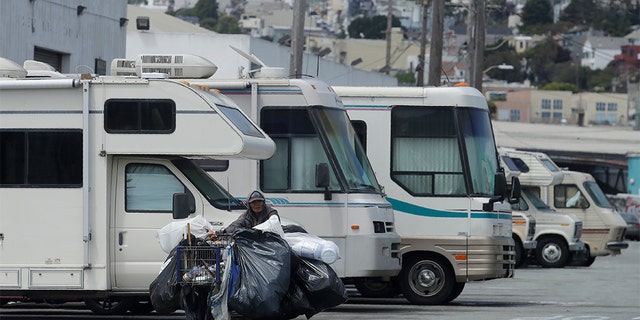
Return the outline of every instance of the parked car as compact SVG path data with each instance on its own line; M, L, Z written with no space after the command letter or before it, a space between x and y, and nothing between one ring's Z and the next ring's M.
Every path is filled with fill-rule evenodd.
M625 235L625 239L636 240L640 240L640 221L635 213L621 212L620 214L627 223L627 227Z

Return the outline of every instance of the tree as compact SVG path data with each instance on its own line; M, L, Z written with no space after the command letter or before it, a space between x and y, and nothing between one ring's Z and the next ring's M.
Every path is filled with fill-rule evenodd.
M386 23L387 16L379 15L372 18L364 17L360 17L353 20L348 28L349 37L353 38L378 39L385 39ZM395 15L392 19L392 27L401 27L401 22Z
M532 33L537 33L539 29L548 24L552 24L553 22L552 8L549 0L528 0L524 6L522 10L521 18L522 24L521 30L523 34L527 32Z
M568 6L564 9L560 16L560 21L564 21L572 23L576 25L588 26L594 21L596 16L598 12L597 3L593 0L572 0Z
M238 19L232 16L224 15L219 17L217 22L215 26L215 31L222 34L241 34L242 30L239 25Z

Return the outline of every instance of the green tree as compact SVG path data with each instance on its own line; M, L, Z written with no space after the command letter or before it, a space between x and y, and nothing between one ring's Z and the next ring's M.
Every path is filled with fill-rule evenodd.
M353 38L378 39L385 39L385 35L387 20L386 16L379 15L372 18L364 17L360 17L353 20L348 28L349 37ZM395 15L392 19L392 27L401 27L400 21Z
M502 70L498 68L494 68L488 71L487 74L490 78L504 80L508 82L521 82L524 80L525 76L522 71L522 66L521 59L513 47L506 44L505 39L500 39L493 44L488 46L487 47L484 52L484 68L488 68L491 66L503 64L511 65L515 68L511 70Z
M570 91L574 93L578 93L578 89L575 84L567 83L555 82L551 82L541 88L540 90L547 90L552 91L550 90L559 91Z
M557 64L571 61L570 55L569 51L559 46L555 40L551 37L548 37L538 45L526 51L523 57L526 59L527 65L529 71L527 77L535 84L542 86L553 81L556 70Z
M594 21L596 16L598 12L598 6L595 0L572 0L568 6L564 9L560 16L560 21L570 22L575 25L588 26Z
M215 31L222 34L241 34L242 30L239 25L239 22L237 18L233 16L224 15L219 17L215 27Z
M194 16L198 18L202 27L212 30L214 30L217 22L218 16L218 4L216 0L199 0L193 8L182 8L177 10L173 12L166 12L169 14L176 16Z
M521 30L522 33L539 33L538 30L548 24L552 24L553 22L552 8L549 0L528 0L522 10L521 19L522 23Z

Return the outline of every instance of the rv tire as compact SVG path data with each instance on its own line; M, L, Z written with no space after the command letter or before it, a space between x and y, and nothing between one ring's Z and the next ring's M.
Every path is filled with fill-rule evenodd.
M397 296L401 293L397 283L394 278L390 281L385 281L377 279L363 279L355 281L355 286L357 290L363 297L370 298L392 298Z
M88 309L94 313L100 315L118 315L126 313L129 309L129 307L136 301L130 298L116 297L109 297L105 298L90 298L83 300Z
M450 302L456 299L462 292L464 288L466 283L464 282L456 282L455 286L451 294L447 299L447 302Z
M556 237L547 237L539 240L536 249L536 261L544 268L563 268L567 264L569 257L569 251L567 246L564 241Z
M455 277L451 266L445 258L435 255L413 255L403 260L403 266L398 279L401 290L404 296L410 303L420 305L436 305L448 303L456 284Z

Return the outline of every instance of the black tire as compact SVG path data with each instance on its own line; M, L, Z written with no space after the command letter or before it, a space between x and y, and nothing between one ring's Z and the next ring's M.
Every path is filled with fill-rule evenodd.
M448 302L456 285L454 273L452 268L446 259L433 255L422 255L420 256L413 256L403 261L403 267L398 278L400 288L405 298L413 304L422 305L435 305L444 304Z
M522 243L518 237L514 235L513 238L515 245L515 267L518 268L522 267L525 264L526 260L526 254Z
M550 237L539 240L536 249L536 261L544 268L563 268L567 263L570 254L567 246L563 240L555 237Z
M150 301L146 300L147 301L135 301L130 305L129 310L131 313L140 315L147 314L151 313L155 309Z
M392 298L397 296L400 294L400 290L398 287L397 282L393 281L385 281L369 279L363 279L355 282L355 286L357 290L363 297L372 298Z
M464 282L457 282L450 296L448 297L447 302L450 302L456 299L462 292L464 288L466 283Z
M131 305L136 301L130 298L114 297L107 298L99 298L85 299L84 302L88 309L89 309L94 313L100 315L118 315L126 313Z

